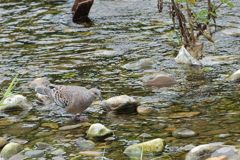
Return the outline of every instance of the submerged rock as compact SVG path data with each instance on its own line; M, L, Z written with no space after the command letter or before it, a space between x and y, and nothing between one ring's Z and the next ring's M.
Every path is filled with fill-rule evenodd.
M107 128L103 125L99 123L95 123L94 125L93 123L87 131L87 137L92 138L97 138L95 139L101 138L105 138L107 136L112 134L113 132L113 131Z
M51 130L52 131L41 131L36 134L34 135L39 138L46 137L47 137L54 134L55 132Z
M136 112L136 109L138 105L139 107L139 102L132 97L126 95L123 95L119 96L113 97L107 100L103 101L101 105L109 110L114 111L116 113L129 113Z
M226 138L231 136L231 134L227 133L223 134L225 133L221 134L220 134L215 137L224 138Z
M86 159L93 160L111 160L105 157L104 156L104 152L94 151L80 151L78 155L70 159L71 160L82 160L88 158Z
M37 123L16 123L18 124L14 124L8 128L8 132L9 134L17 136L27 134L32 131L38 128L39 126L39 124Z
M80 154L79 155L85 156L96 157L102 157L103 155L103 153L98 151L82 151L78 153Z
M28 140L21 139L15 138L14 138L10 140L10 142L14 142L19 144L23 144L21 145L26 144L28 143Z
M223 143L209 143L211 144L206 144L198 146L192 149L186 156L185 160L199 160L211 158L216 157L214 158L218 157L225 156L227 160L235 160L240 159L240 150L236 149L236 147L227 145L223 145Z
M167 74L161 73L159 73L157 74L144 76L142 82L143 80L143 85L147 86L160 88L165 87L169 87L177 83L177 81L172 78L172 77Z
M124 65L123 68L127 69L128 70L136 70L145 69L149 69L153 68L154 63L155 64L154 60L150 58L145 58L147 59L140 59L140 60L136 62L132 62Z
M31 158L35 158L42 157L44 155L45 151L46 150L29 150L25 152L25 155Z
M175 59L176 62L179 63L193 65L201 65L200 61L199 61L192 56L186 49L183 45L180 50L176 58Z
M5 119L0 119L0 128L5 128L5 126L8 126L14 123L14 122L8 119L4 118Z
M28 156L24 155L22 154L24 153L19 152L21 153L16 154L9 159L7 160L25 160L29 158Z
M140 154L152 154L150 153L154 154L161 153L163 151L165 144L163 139L159 138L156 138L158 139L155 139L141 143L137 144L132 144L134 145L129 146L124 150L124 154L126 154L128 156L132 158L138 158L142 155Z
M84 139L84 138L81 137L77 139L76 142L77 145L79 149L85 151L86 150L90 150L94 148L95 147L95 143L93 141Z
M113 137L108 137L103 140L106 141L110 141L108 142L116 140L116 137L112 136Z
M240 59L239 55L222 55L220 56L207 56L200 60L202 64L202 65L207 66L222 65L231 64L239 61Z
M57 156L66 154L67 153L63 150L65 149L59 148L51 152L52 155L56 155Z
M41 127L45 127L53 129L58 129L59 127L57 123L53 122L45 122L47 123L43 123L42 122Z
M50 144L43 142L37 142L35 145L35 147L39 150L48 150L53 148Z
M239 70L233 73L229 78L230 81L236 82L240 81L240 68Z
M69 125L60 127L59 130L63 130L62 131L75 129L80 127L83 126L82 123L78 123L80 124L73 125Z
M51 160L64 160L66 159L62 156L56 156L51 158L53 159Z
M193 131L189 129L185 128L180 128L176 129L176 130L172 132L173 137L178 138L185 138L192 137L197 135L196 132Z
M180 148L180 150L185 151L183 152L189 151L195 147L196 147L196 146L192 144L187 144L189 145L186 145Z
M94 55L98 57L112 57L120 55L121 54L117 52L112 50L99 50L95 52L94 51Z
M22 152L23 146L21 144L15 143L13 142L8 143L7 145L5 145L0 154L3 158L8 159L14 155L20 152L21 150Z
M144 138L148 138L153 137L151 135L146 133L141 133L143 134L139 135L139 137Z
M229 28L222 30L223 33L230 36L240 37L240 28Z
M180 118L190 118L196 116L200 114L200 112L177 112L179 113L174 113L170 115L169 114L169 118L177 119Z

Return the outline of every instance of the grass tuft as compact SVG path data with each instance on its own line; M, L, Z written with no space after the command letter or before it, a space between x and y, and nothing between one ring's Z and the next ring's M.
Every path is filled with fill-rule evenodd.
M1 106L4 100L5 99L11 95L12 95L12 92L16 85L17 85L18 81L18 73L13 79L5 92L0 102L0 104Z

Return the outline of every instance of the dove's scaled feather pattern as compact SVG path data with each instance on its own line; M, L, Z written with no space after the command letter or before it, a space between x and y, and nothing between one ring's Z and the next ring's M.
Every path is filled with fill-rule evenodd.
M58 85L54 85L52 84L47 87L39 87L35 89L37 93L39 93L45 95L46 95L56 103L56 104L65 108L67 112L76 114L82 112L89 107L96 98L100 98L101 100L101 94L100 90L96 89L97 88L88 89L84 87L76 86Z

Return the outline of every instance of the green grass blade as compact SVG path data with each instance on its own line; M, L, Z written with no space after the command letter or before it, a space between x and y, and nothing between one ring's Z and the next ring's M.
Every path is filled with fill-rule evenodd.
M17 79L18 75L18 73L13 79L5 92L2 99L1 98L0 105L2 103L4 99L8 97L12 94L12 90L14 89L18 82L18 77Z

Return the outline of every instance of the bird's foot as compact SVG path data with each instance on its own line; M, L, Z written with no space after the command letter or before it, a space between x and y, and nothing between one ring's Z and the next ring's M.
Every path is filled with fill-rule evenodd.
M76 115L72 117L73 121L79 122L83 122L88 121L88 118L85 116Z

